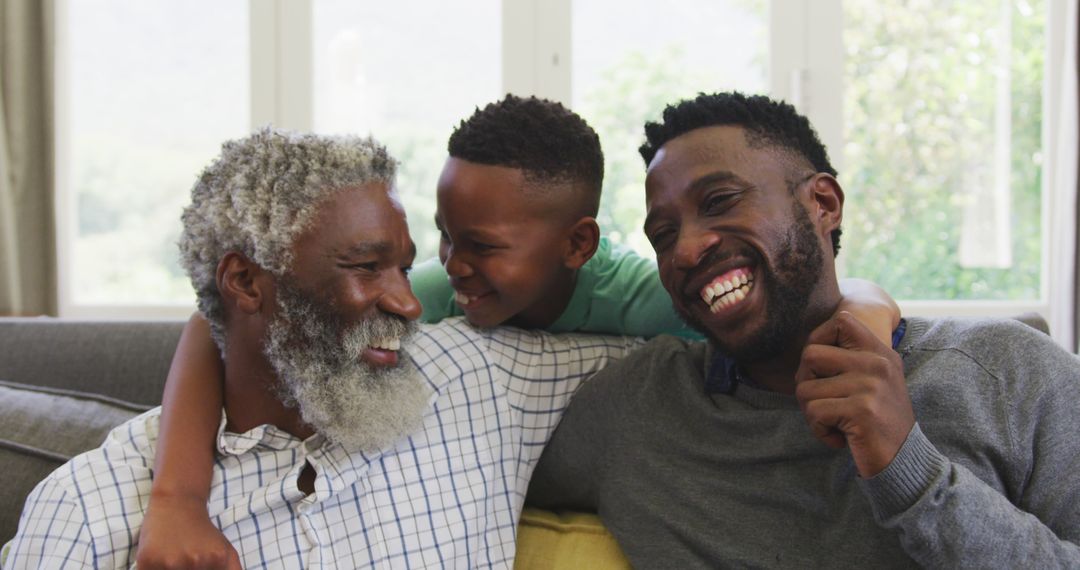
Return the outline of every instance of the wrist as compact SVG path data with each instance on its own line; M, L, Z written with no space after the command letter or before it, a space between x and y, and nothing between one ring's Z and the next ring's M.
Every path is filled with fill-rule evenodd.
M207 511L207 497L203 494L183 489L160 489L155 486L153 486L150 493L151 505L166 505L171 507L194 508L200 509L203 511Z
M870 500L872 510L878 523L888 525L891 519L900 515L922 498L930 487L938 483L948 470L948 459L938 451L926 437L916 423L891 463L883 471L868 479L859 479L859 485Z

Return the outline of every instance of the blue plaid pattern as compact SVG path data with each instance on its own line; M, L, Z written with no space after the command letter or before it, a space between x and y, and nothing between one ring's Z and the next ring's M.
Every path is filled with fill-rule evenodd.
M513 329L477 330L458 318L424 326L409 352L434 394L422 429L390 449L374 454L350 453L316 435L303 442L269 425L241 434L220 432L209 510L214 521L238 551L245 568L448 568L511 567L515 551L516 526L532 470L571 396L584 379L640 343L632 338L550 334ZM138 531L148 501L160 410L152 410L115 429L100 448L76 457L37 486L28 499L5 568L126 568L132 563ZM305 497L295 483L306 461L316 468L315 492Z

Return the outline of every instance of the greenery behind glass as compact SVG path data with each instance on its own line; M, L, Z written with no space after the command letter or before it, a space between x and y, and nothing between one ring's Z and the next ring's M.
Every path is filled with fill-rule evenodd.
M1041 239L1041 129L1045 7L1042 0L1014 1L1011 12L1011 193L1012 267L998 269L961 267L958 257L965 177L971 170L992 168L996 64L1001 15L1000 2L974 1L885 0L844 2L846 66L845 107L846 172L839 173L847 194L844 238L847 275L871 278L899 299L1035 300L1040 297Z

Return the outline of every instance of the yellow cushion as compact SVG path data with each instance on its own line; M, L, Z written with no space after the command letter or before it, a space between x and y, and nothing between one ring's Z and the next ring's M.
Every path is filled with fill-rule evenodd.
M599 570L610 569L628 569L632 567L613 537L594 514L568 512L562 513L526 508L522 514L518 529L517 550L514 568L518 570L536 570L586 568Z

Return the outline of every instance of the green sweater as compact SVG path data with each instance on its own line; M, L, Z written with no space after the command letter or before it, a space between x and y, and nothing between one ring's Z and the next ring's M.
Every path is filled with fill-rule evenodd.
M659 281L655 261L641 257L628 248L613 245L605 238L601 238L596 254L579 270L574 292L566 308L556 321L545 330L552 333L573 332L586 332L650 337L665 333L687 338L701 339L700 334L691 329L675 314L670 297ZM463 310L453 301L453 291L444 268L437 258L420 263L409 275L413 290L423 307L422 322L431 323L453 316L464 316Z
M922 566L940 568L1080 568L1080 361L1039 332L1013 321L929 320L912 318L899 348L917 423L893 463L872 479L859 479L847 449L833 450L813 437L794 397L739 385L731 395L705 394L702 380L712 352L705 344L661 336L595 375L576 395L534 472L528 502L545 508L596 509L637 568L779 567L784 568L877 568Z

